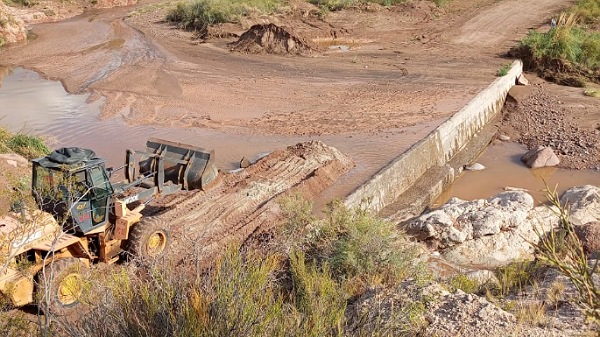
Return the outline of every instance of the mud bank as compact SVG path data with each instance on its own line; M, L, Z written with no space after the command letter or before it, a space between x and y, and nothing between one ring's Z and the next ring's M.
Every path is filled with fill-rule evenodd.
M355 207L365 203L372 210L379 212L391 207L382 213L395 219L403 219L420 213L427 204L436 198L455 180L463 165L484 149L494 133L488 131L482 132L503 106L509 89L514 86L517 78L522 72L522 61L515 61L507 75L497 79L489 86L472 99L464 108L438 127L434 131L380 171L369 181L347 197L344 202L350 207Z

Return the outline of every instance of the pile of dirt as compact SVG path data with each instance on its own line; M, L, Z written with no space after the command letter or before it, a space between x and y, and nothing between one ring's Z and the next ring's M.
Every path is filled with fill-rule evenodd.
M238 41L229 44L232 51L253 54L268 54L285 55L309 53L318 48L314 44L294 33L289 29L270 23L268 24L255 24L251 28L241 35Z
M589 99L580 93L580 97L570 97L566 95L565 88L557 92L562 96L555 95L551 84L542 83L531 86L519 86L512 88L502 111L503 118L501 127L502 131L531 149L541 146L550 146L558 156L561 162L559 167L571 169L590 169L600 167L600 119L594 119L594 111L600 105L596 102L590 107L584 99ZM556 86L558 91L561 87Z
M279 222L281 215L279 200L287 195L298 194L309 200L314 198L330 186L341 176L354 166L353 161L336 149L318 141L310 141L275 151L242 171L222 175L222 184L209 191L193 191L170 196L149 204L144 215L160 217L160 221L170 224L175 242L171 255L181 259L190 254L207 258L227 246L227 242L244 241L256 231L267 230Z
M25 24L21 19L14 15L13 11L0 0L0 47L6 44L19 42L27 39L27 30Z

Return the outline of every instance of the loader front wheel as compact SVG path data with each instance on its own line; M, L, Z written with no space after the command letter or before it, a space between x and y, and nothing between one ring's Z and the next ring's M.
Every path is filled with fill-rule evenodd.
M166 252L169 242L169 232L162 223L162 222L157 219L146 219L133 226L129 235L128 251L134 258L149 259L155 259L161 257Z
M62 315L70 313L77 304L79 304L85 289L85 282L81 272L88 267L77 258L65 258L53 262L40 271L37 276L38 285L36 293L37 304L45 311L49 310L53 315Z

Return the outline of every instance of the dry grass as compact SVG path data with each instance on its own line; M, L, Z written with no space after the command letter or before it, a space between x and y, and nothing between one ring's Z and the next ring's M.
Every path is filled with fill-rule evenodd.
M573 283L579 294L580 298L580 302L578 303L589 320L600 323L600 288L594 279L598 271L598 259L594 262L590 263L581 242L575 232L569 218L569 205L561 204L558 194L555 190L547 190L547 196L550 203L557 211L555 211L559 219L559 228L545 235L538 233L540 237L539 243L535 245L537 252L537 258L567 277Z

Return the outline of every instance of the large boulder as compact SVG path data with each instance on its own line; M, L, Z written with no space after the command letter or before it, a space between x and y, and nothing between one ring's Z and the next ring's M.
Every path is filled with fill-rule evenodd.
M545 206L535 207L533 197L524 191L505 191L492 198L467 201L454 198L438 209L415 219L406 225L407 232L430 246L440 250L443 256L451 262L464 266L475 266L496 267L508 264L512 261L532 258L534 250L532 243L537 241L538 235L547 231L559 222L557 216Z
M539 241L539 236L547 232L557 225L558 218L551 209L544 206L540 206L532 210L527 218L517 226L505 231L500 232L499 234L486 236L473 240L466 241L461 244L450 247L442 251L443 257L457 264L464 266L468 266L490 268L494 268L507 265L514 261L526 260L530 260L534 258L534 244Z
M531 150L522 156L521 160L527 167L535 169L536 168L556 166L561 162L554 152L550 147L539 146L535 149Z
M560 199L561 204L568 206L570 210L569 215L570 221L575 225L582 225L591 222L600 221L600 187L589 185L584 185L586 186L574 187L564 192Z
M590 222L586 224L578 226L574 226L575 232L582 243L583 246L586 253L591 255L600 252L600 221L596 221L594 222Z
M469 201L454 198L439 208L412 220L405 227L407 232L434 249L438 249L444 258L457 265L493 268L505 265L516 260L533 259L534 245L539 241L539 237L558 225L558 210L553 206L540 206L536 207L532 196L524 191L514 190L503 192L492 198ZM569 189L560 197L561 204L568 204L570 209L570 219L581 236L588 252L596 252L600 246L600 229L597 225L600 221L600 187L587 185Z
M439 248L444 249L468 240L477 239L489 235L493 235L518 226L524 222L534 205L533 197L524 191L506 191L492 198L469 201L454 198L437 210L424 215L409 223L406 227L407 232L421 240L431 240L437 242Z

